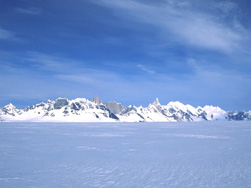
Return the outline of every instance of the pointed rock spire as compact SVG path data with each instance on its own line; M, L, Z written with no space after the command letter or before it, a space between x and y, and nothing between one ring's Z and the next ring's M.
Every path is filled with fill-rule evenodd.
M159 106L160 104L158 98L156 98L156 99L153 103L154 106Z
M97 96L96 96L92 99L92 103L93 101L94 103L100 105L98 104L102 104L102 100Z

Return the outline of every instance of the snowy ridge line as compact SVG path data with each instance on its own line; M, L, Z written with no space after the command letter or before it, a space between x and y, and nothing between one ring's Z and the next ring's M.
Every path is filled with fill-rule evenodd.
M49 101L46 103L41 103L22 109L18 109L11 103L0 109L0 121L6 121L10 122L15 121L44 122L166 122L189 121L205 121L218 120L222 121L233 120L251 120L251 111L247 112L242 111L240 112L235 112L225 111L218 107L212 106L198 107L196 108L190 105L185 105L177 101L175 102L170 102L166 105L161 105L158 98L151 104L147 107L138 107L131 105L126 107L119 103L113 101L111 102L103 103L101 99L96 97L91 101L84 98L77 98L73 100L69 100L65 98L59 98L54 101L47 100Z

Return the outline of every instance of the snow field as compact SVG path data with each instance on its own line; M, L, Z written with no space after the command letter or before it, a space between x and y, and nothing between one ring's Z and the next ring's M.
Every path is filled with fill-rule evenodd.
M251 125L249 121L235 122L215 122L208 122L142 123L0 123L0 187L11 187L26 188L30 187L43 188L68 187L76 188L113 187L129 188L140 187L148 188L197 187L225 187L232 188L251 187Z

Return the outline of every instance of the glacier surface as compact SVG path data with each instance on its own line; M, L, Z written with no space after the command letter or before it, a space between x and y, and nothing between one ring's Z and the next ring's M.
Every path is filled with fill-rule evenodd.
M53 188L57 187L88 188L104 187L111 188L131 188L135 187L154 188L201 187L206 188L219 187L238 188L251 187L251 125L249 121L233 121L229 122L206 121L200 122L132 123L45 123L5 122L0 123L0 187L11 188L15 187L22 188Z

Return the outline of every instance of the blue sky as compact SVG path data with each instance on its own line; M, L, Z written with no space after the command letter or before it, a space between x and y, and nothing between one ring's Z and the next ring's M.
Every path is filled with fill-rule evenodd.
M133 104L146 106L158 97L162 105L171 101L177 101L195 106L213 105L218 106L226 110L251 110L251 104L251 10L251 2L247 0L224 1L218 0L161 0L157 1L153 0L52 0L0 0L0 99L1 107L11 102L20 108L50 99L54 100L58 97L66 97L70 99L81 97L91 99L96 95L107 101L114 100L125 105Z

